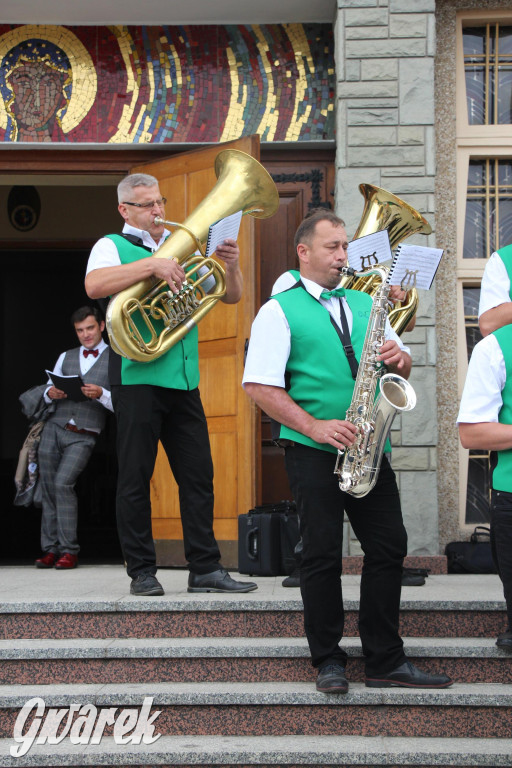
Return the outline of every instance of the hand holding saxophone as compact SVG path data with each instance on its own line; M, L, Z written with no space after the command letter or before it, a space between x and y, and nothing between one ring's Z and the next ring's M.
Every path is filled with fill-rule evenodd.
M307 435L316 442L329 444L336 448L340 449L340 447L352 446L355 442L358 429L355 425L348 421L336 419L326 420L320 420L316 419L313 423L312 428Z
M406 360L410 357L402 351L396 341L391 339L384 342L380 348L377 358L378 361L383 363L389 370L396 371L404 372L407 377L411 368L407 369Z

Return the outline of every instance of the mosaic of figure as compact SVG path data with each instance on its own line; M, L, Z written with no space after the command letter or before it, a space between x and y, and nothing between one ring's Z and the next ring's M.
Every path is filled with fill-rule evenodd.
M70 31L62 27L19 27L0 37L0 91L4 108L0 110L0 122L6 130L4 140L22 142L46 142L65 141L67 132L79 122L93 104L96 88L96 74L92 61L83 47ZM77 44L83 48L82 59L85 53L87 68L78 74L80 60L76 56ZM84 84L92 87L92 97L84 98Z
M258 133L263 141L297 142L334 138L334 94L335 86L332 26L327 24L277 24L273 25L175 26L135 27L118 26L80 27L70 28L46 25L0 26L0 142L17 141L88 142L124 144L182 142L187 143L223 142Z

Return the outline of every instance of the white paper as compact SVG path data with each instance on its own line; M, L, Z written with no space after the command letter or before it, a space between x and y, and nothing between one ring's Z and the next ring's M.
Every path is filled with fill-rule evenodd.
M359 272L366 270L391 260L392 256L389 240L389 236L387 230L380 230L380 231L358 238L349 243L348 248L348 265L352 268Z
M238 236L242 214L241 210L216 222L210 226L208 235L206 251L206 257L210 257L216 250L219 244L230 238L236 240Z
M391 269L388 282L393 285L400 285L404 291L416 288L427 290L431 287L444 250L414 245L400 244L395 255L395 260Z

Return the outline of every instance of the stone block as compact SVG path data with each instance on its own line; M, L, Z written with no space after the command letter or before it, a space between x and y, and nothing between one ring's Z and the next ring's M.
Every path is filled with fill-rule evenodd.
M361 62L358 60L348 60L345 64L345 81L359 81L361 78Z
M436 369L422 366L417 368L412 367L410 382L416 392L417 400L416 408L403 416L402 441L402 446L432 446L437 444L437 415L436 380Z
M417 327L420 326L433 325L435 321L435 300L434 285L429 291L419 290L419 304L416 317L417 317ZM424 342L428 343L429 341L428 337L426 337Z
M425 128L418 126L400 126L398 129L398 144L407 146L408 145L424 145L425 139Z
M410 176L402 172L393 174L390 173L386 174L384 170L382 175L394 176L393 187L393 192L399 196L432 193L435 191L435 181L434 177L429 177L422 175L411 174ZM415 207L414 201L410 203ZM407 197L407 202L410 202L409 197Z
M387 148L385 152L378 148L368 147L356 149L349 148L347 154L348 164L352 167L361 166L383 166L393 164L412 165L420 162L423 155L423 147L399 147Z
M426 50L426 40L414 38L389 38L380 40L346 40L346 56L349 58L357 58L361 59L370 58L395 58L402 59L410 57L416 58L425 56Z
M398 79L398 59L366 59L361 61L361 80L379 80Z
M425 14L414 14L390 14L389 32L391 37L407 38L408 37L426 37L427 33L427 20L428 16Z
M437 482L436 472L432 471L400 472L400 493L404 522L408 536L408 555L437 555L439 551L438 524Z
M415 327L412 331L408 332L406 339L404 337L404 342L408 345L412 344L417 345L424 345L426 341L426 329L418 325L418 322Z
M389 5L389 9L391 13L406 13L410 14L419 13L435 13L435 0L390 0Z
M396 146L396 127L349 127L347 134L349 146Z
M362 9L356 8L345 10L345 25L348 27L354 27L387 26L389 15L387 8L374 7L376 8L366 8Z
M392 449L392 462L394 471L423 471L429 469L429 460L430 458L428 447L407 448L403 447L397 447Z
M385 108L370 107L366 108L359 108L349 109L347 125L351 125L355 126L360 125L396 125L398 122L398 109L391 107Z
M405 345L409 347L412 360L414 366L422 366L426 364L427 360L427 356L426 349L424 344L414 344L410 342L408 337L409 333L402 335L402 340Z
M434 121L435 108L434 101L434 59L427 57L421 57L399 62L399 91L400 125L432 125Z
M336 213L346 222L346 229L349 239L352 237L360 222L364 206L364 201L362 196L359 191L359 184L363 182L379 185L380 179L379 174L377 169L370 170L366 168L364 180L359 169L344 168L343 171L336 174Z
M367 81L349 82L345 81L339 84L337 94L340 99L358 98L383 98L396 97L398 94L398 84L396 80L391 81L379 81L373 82Z
M342 10L352 8L371 8L375 7L379 5L379 0L338 0L337 6L338 10Z
M388 30L387 26L383 26L379 27L356 27L346 28L345 35L347 41L352 40L372 40L388 38Z

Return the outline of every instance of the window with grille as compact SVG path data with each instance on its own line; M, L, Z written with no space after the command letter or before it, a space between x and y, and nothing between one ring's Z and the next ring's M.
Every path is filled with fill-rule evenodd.
M457 274L459 293L458 337L461 392L465 375L466 363L481 336L478 325L479 286L487 260L498 249L512 242L512 85L512 11L479 9L458 12L457 17L457 190L458 221ZM460 453L468 460L466 492L461 491L460 506L460 523L469 527L489 520L490 471L489 452L473 450ZM461 464L461 476L465 476L466 468Z
M482 26L465 27L463 35L464 46L464 64L468 121L470 125L510 124L512 113L512 26L498 23L489 23Z

